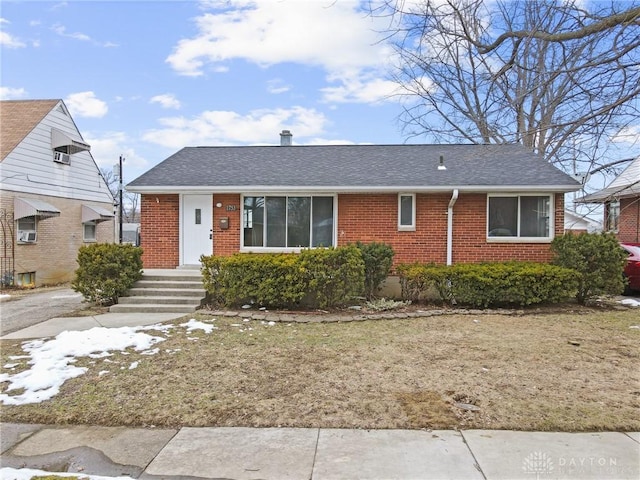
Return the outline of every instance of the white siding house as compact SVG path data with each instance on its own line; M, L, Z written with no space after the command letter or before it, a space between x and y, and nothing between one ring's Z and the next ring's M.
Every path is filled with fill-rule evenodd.
M0 138L0 219L2 228L0 232L2 267L0 272L3 285L42 285L68 282L73 278L78 250L82 245L94 242L114 242L114 200L90 152L90 147L82 137L62 100L0 101L0 119L2 131Z

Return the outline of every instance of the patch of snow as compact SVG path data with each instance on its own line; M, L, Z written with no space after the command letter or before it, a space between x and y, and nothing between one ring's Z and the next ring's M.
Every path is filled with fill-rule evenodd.
M140 362L136 361L134 362L129 366L129 370L132 370L138 367L139 363Z
M139 327L130 327L112 328L97 327L84 331L64 331L53 339L25 342L21 348L28 354L30 369L13 375L0 373L0 382L10 382L6 392L24 389L23 393L13 396L6 393L0 394L0 402L6 405L18 405L43 402L58 394L60 388L67 380L80 376L87 371L87 367L78 367L73 365L77 357L87 357L109 351L133 348L137 351L147 350L154 344L166 339L138 332Z
M109 371L105 370L101 371L98 374L98 376L102 376L106 374L111 373Z
M275 322L273 321L269 321L268 324L270 326L275 326Z
M159 348L156 347L156 348L148 350L141 352L141 355L154 355L160 352Z
M633 325L628 328L632 329L640 329L640 325Z
M14 369L15 367L20 365L20 363L8 363L3 366L3 368L10 369Z
M198 321L194 319L190 319L189 321L180 325L187 328L187 332L191 332L198 329L203 330L206 334L210 333L217 328L213 325Z
M240 308L246 309L250 309L251 307L251 305L247 304L244 305Z
M52 472L33 469L17 469L6 467L0 468L0 478L4 480L29 480L33 477L46 477L54 475L59 477L78 478L92 480L131 480L131 477L127 476L111 477L91 475L80 473L68 473Z
M49 297L52 299L61 299L78 298L82 296L82 295L78 293L79 294L61 295L56 295Z
M640 301L635 299L630 298L628 299L624 299L619 302L621 304L633 307L640 307Z
M6 299L11 297L11 295L7 294L0 294L0 299Z

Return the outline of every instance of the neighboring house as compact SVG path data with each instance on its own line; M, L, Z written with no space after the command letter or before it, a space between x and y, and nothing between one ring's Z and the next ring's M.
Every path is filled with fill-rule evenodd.
M565 209L564 216L565 233L570 232L575 234L584 233L591 233L600 230L601 226L589 218L567 209Z
M604 205L604 230L615 233L620 242L640 244L640 156L634 160L605 188L576 200L577 203L598 203Z
M383 145L285 146L191 147L182 149L127 185L127 189L141 194L141 243L145 268L168 268L198 264L201 254L229 255L238 252L297 252L302 248L344 245L358 241L389 243L395 251L395 262L425 262L450 263L516 259L539 261L550 260L550 240L564 232L564 193L581 188L578 182L519 145ZM285 141L290 134L285 130L282 135Z
M95 242L113 242L115 233L113 198L90 152L90 147L82 137L62 100L0 101L0 202L2 274L3 284L38 285L53 284L70 281L77 266L77 254L80 246Z

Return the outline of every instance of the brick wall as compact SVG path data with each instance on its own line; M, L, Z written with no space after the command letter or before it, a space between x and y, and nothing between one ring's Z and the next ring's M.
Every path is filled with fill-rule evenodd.
M621 242L632 243L640 243L640 197L633 198L625 198L620 200L620 210L618 234L617 235Z
M338 244L343 245L360 240L365 242L372 241L380 241L390 244L396 253L394 263L425 262L446 263L447 209L451 194L417 194L416 199L416 232L397 231L397 194L355 194L339 196ZM487 243L486 238L486 194L461 194L454 207L453 226L453 263L469 263L483 261L527 260L536 261L548 261L551 257L549 243ZM555 235L562 235L564 230L564 195L558 194L555 203Z
M398 194L341 194L338 198L338 246L359 241L366 242L376 241L390 244L396 253L394 263L425 262L446 263L447 209L451 194L416 194L416 231L398 231L397 208ZM453 263L514 260L548 261L551 257L549 243L486 243L486 194L461 194L454 207ZM141 243L144 250L143 259L145 268L173 268L179 265L179 195L142 195ZM239 251L242 213L239 194L215 194L213 198L213 248L216 255L227 256ZM562 235L564 230L564 197L556 194L555 211L555 235ZM229 217L229 230L220 229L221 217ZM228 210L228 205L237 209ZM223 204L218 209L217 203Z
M142 260L145 268L176 268L179 264L179 194L142 194L141 199L141 246L143 250Z
M57 197L32 195L20 193L18 197L40 199L60 209L60 216L37 221L37 243L23 244L16 242L17 221L10 222L14 233L0 231L0 256L12 257L11 249L15 247L14 266L16 281L21 273L35 272L35 286L49 285L70 282L78 266L76 261L79 248L89 243L83 241L82 205L97 206L110 211L114 208L111 204L81 201ZM96 224L96 241L102 243L114 242L115 236L115 219ZM13 218L14 199L15 193L4 191L0 198L0 208Z
M240 239L242 211L239 194L216 194L213 198L213 220L214 242L213 247L215 255L224 256L228 256L238 252L240 247ZM229 228L225 230L220 229L220 219L224 217L229 218ZM222 207L215 207L219 202ZM228 210L228 207L237 209L234 210Z

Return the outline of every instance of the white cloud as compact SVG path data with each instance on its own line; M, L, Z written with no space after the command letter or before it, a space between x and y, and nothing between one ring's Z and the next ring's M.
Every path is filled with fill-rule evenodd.
M630 125L620 130L616 135L611 138L611 141L617 143L626 143L636 145L640 145L640 125Z
M27 93L24 88L16 88L6 87L0 86L0 99L3 100L20 99L26 97Z
M67 33L65 26L58 24L54 24L51 28L54 32L60 36L74 39L84 41L91 41L91 38L87 35L79 32L71 33Z
M286 109L264 109L252 111L245 115L230 111L205 111L196 117L189 119L182 117L168 117L159 119L162 128L150 130L143 135L143 139L152 143L175 149L187 146L207 145L254 144L279 144L279 132L283 129L290 129L295 136L304 137L319 135L323 130L328 121L323 114L315 110L297 106Z
M26 44L14 36L10 34L5 31L0 31L0 45L6 48L21 48L26 47ZM9 24L10 22L4 18L0 18L0 24Z
M110 41L104 42L100 42L93 39L88 35L80 32L67 33L66 27L60 24L54 24L51 28L54 32L60 36L77 40L82 41L89 42L95 45L104 47L108 48L112 47L116 47L119 45Z
M194 37L180 40L166 60L179 74L190 76L201 76L207 72L228 70L230 60L239 59L264 67L286 62L290 62L323 68L327 73L330 82L339 84L324 90L326 102L377 102L389 97L392 92L390 82L381 79L392 52L391 47L380 40L378 32L384 31L386 19L369 16L357 1L267 1L233 0L225 1L207 0L200 3L201 8L213 9L195 19L198 32ZM270 93L282 93L277 88ZM366 91L358 92L362 87Z
M65 100L65 103L74 116L97 118L104 117L108 111L107 103L95 97L95 92L89 91L70 94Z
M84 135L85 139L91 146L91 152L94 159L100 168L104 168L111 169L114 164L118 163L119 156L123 155L125 159L125 177L127 177L127 167L138 169L142 169L148 167L149 163L146 159L136 153L135 149L131 146L134 142L123 132L107 132L99 136L90 132Z
M274 94L278 94L285 93L291 90L291 86L286 84L283 80L279 79L272 79L267 82L267 89L268 93Z
M170 109L180 109L181 105L180 101L172 94L162 94L154 96L150 99L150 103L156 103L160 104L163 108Z

